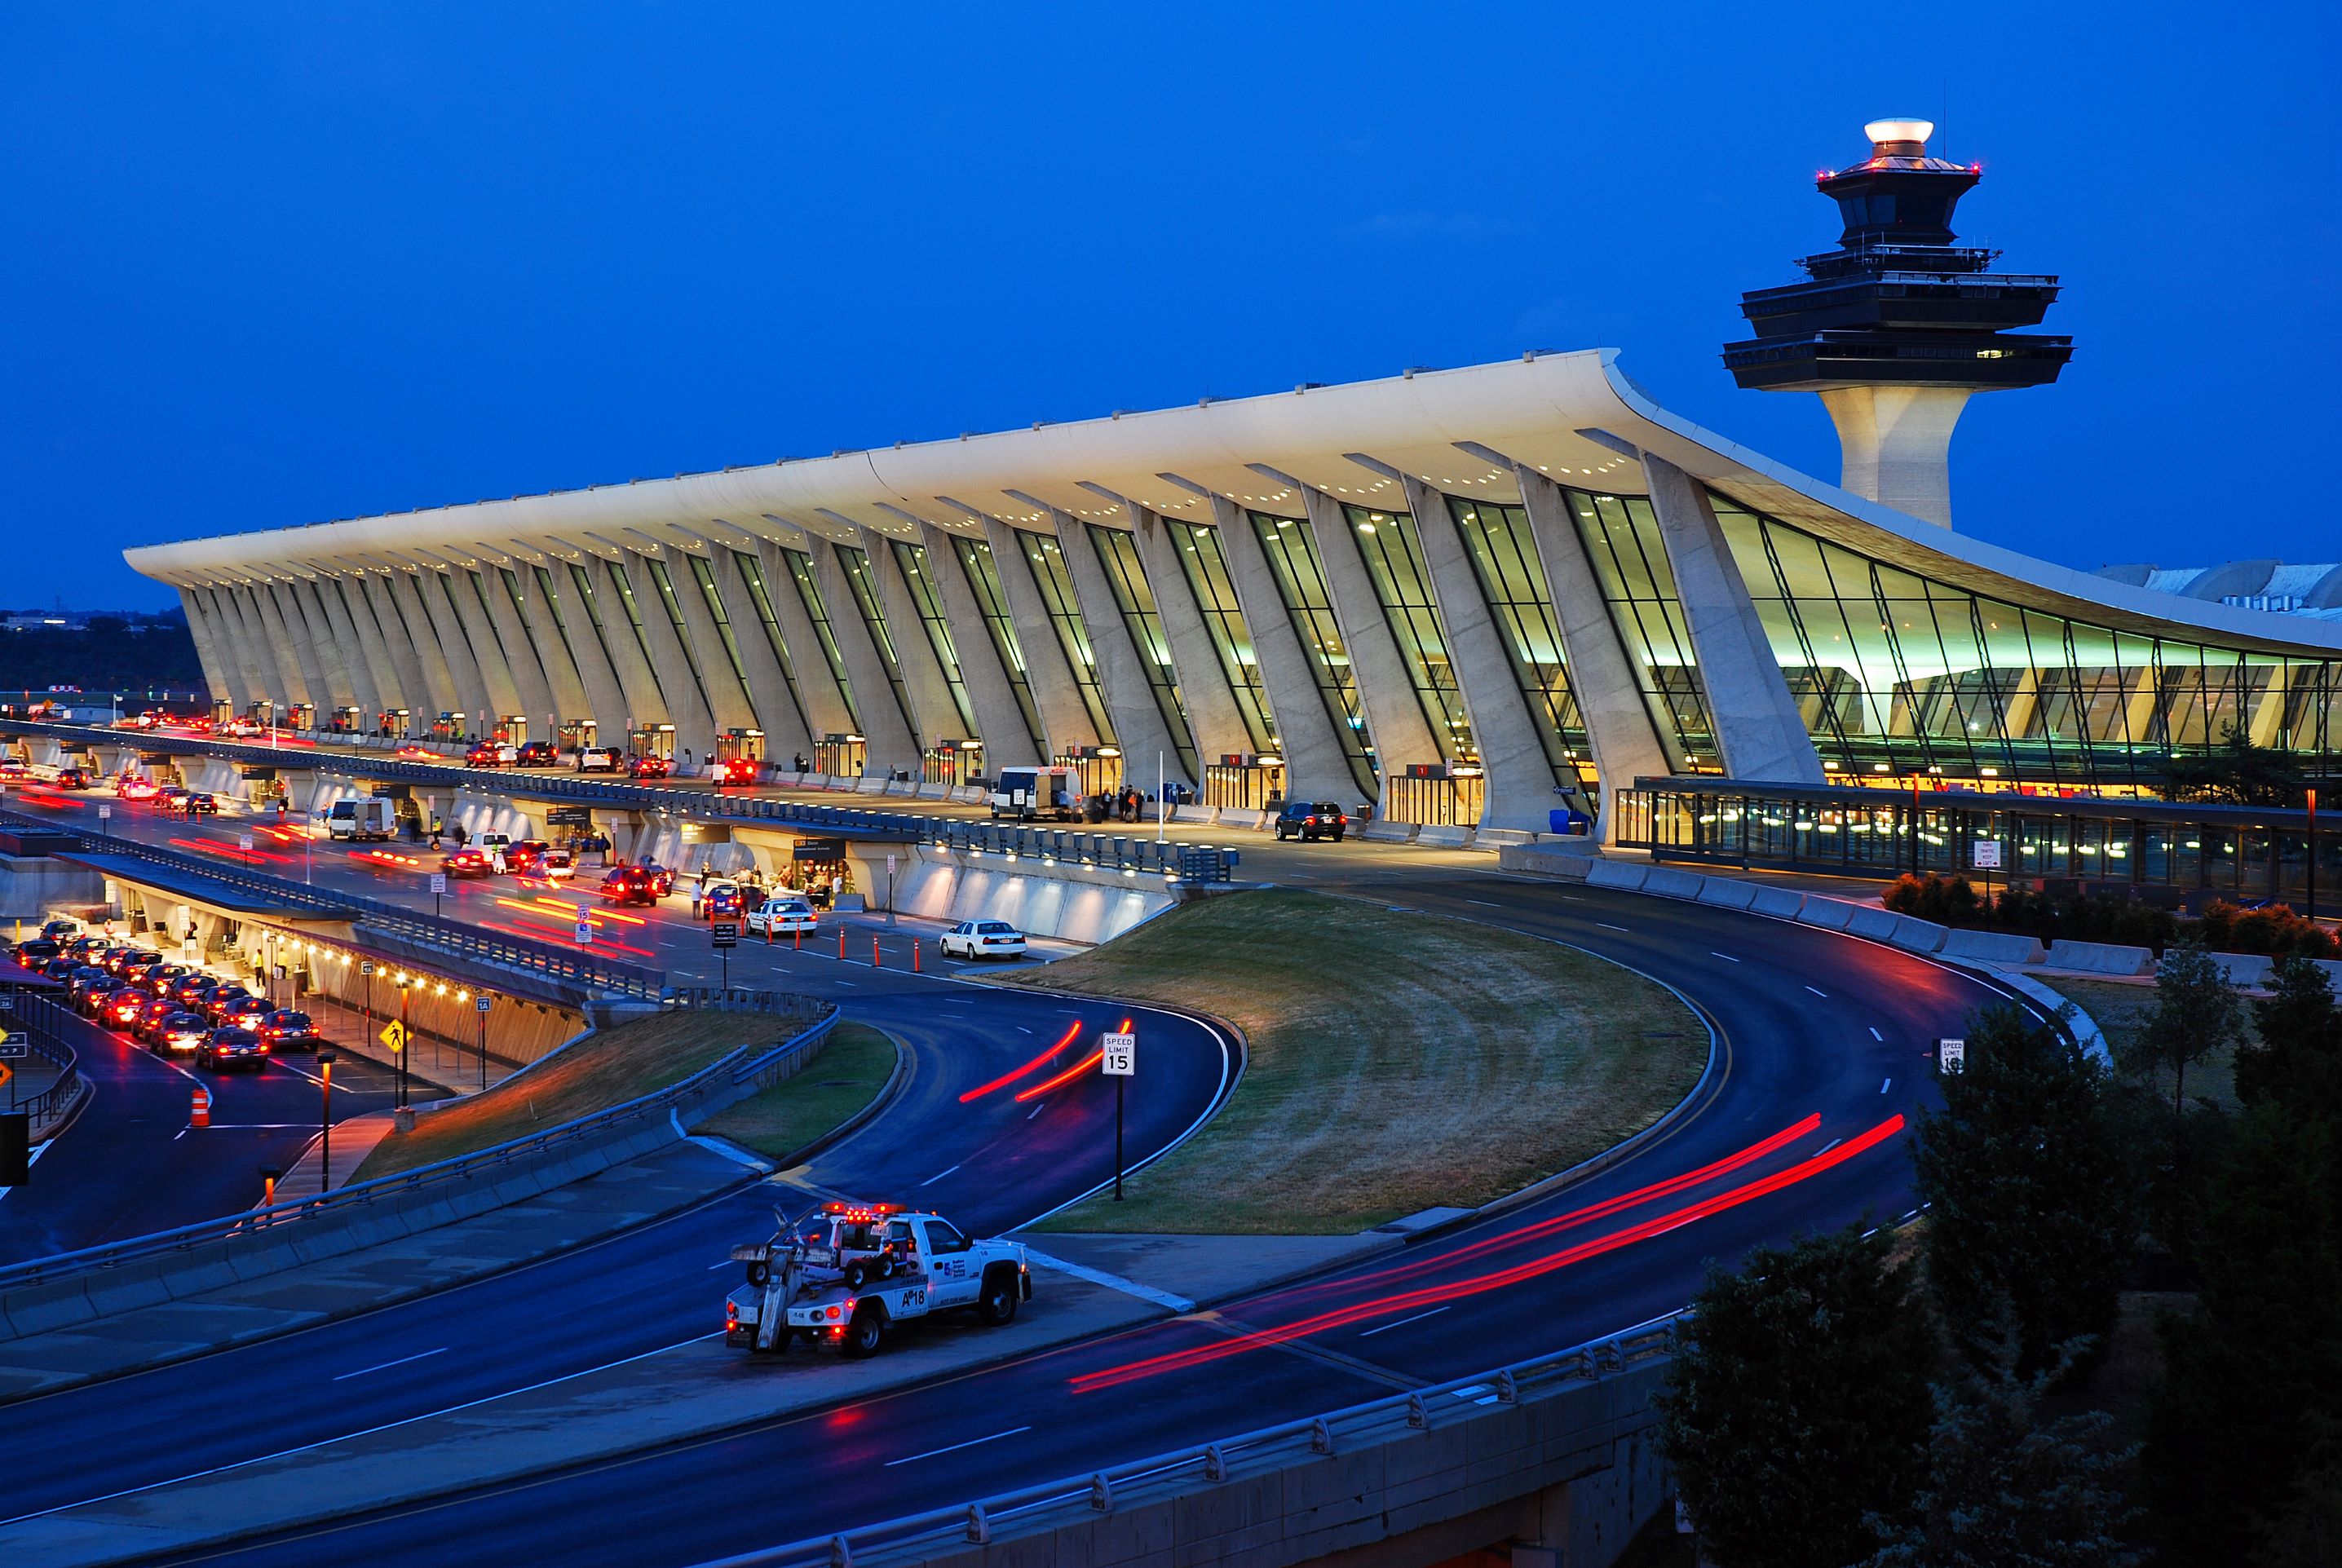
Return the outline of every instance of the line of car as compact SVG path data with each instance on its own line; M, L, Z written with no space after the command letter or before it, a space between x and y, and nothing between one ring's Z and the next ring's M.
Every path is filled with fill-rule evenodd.
M272 1055L316 1050L326 1043L306 1012L276 1006L237 982L215 977L194 966L166 963L160 953L96 934L74 934L54 922L40 936L17 944L13 954L20 966L64 984L68 1004L103 1026L131 1036L161 1055L188 1057L205 1070L222 1071L234 1065L264 1069Z
M484 741L470 747L464 755L464 766L481 769L512 768L535 769L566 767L579 773L625 774L635 780L664 779L673 776L676 765L673 758L649 754L629 755L611 747L587 746L575 750L565 764L555 744L545 740L518 744ZM722 784L755 784L759 764L749 758L735 758L714 763L716 783Z

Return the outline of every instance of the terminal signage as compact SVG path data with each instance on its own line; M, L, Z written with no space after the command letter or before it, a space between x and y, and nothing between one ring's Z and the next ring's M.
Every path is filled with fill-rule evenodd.
M808 838L798 840L793 846L792 856L795 861L833 862L845 860L846 844L843 839L830 838Z
M592 815L591 808L586 806L557 806L547 809L546 821L551 825L584 826L591 824Z
M1997 840L1977 840L1971 844L1974 868L1981 870L1997 870L2002 868L2002 844Z
M720 949L736 947L739 938L739 927L736 922L720 921L711 924L711 934L714 947Z

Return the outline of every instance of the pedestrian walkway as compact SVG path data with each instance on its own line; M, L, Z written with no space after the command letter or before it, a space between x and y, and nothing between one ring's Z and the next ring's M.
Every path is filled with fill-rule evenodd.
M365 1158L392 1130L394 1113L385 1109L348 1119L335 1125L330 1139L315 1138L276 1184L275 1200L280 1203L320 1195L323 1192L350 1184Z

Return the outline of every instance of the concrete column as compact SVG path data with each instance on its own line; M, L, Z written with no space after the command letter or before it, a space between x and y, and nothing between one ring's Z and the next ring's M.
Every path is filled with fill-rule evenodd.
M739 676L735 672L712 611L685 551L671 550L666 559L686 628L698 658L716 734L730 728L757 727L757 720ZM726 604L727 619L733 620L736 641L740 628ZM713 755L712 746L701 755Z
M716 729L713 713L693 679L691 664L669 618L657 583L646 556L635 552L626 553L626 569L641 617L644 634L666 698L664 720L675 726L677 761L686 746L698 757L713 752ZM637 720L661 716L637 714Z
M365 574L352 574L322 584L320 597L328 604L329 615L337 626L345 627L354 663L365 666L370 681L372 704L364 716L369 730L376 724L380 710L404 706L411 709L417 704L407 696L404 673L399 662L390 652L364 592Z
M1287 798L1336 802L1350 808L1368 803L1351 767L1347 748L1320 688L1316 664L1301 641L1249 516L1233 503L1215 494L1212 502L1224 553L1251 636L1286 767Z
M290 686L284 675L279 651L246 587L235 587L223 590L218 598L226 613L246 671L251 701L272 700L281 709L288 704Z
M352 578L352 586L361 592L398 674L405 703L413 720L426 728L436 713L462 705L444 651L431 636L428 620L417 620L421 614L406 572L363 574Z
M269 584L265 583L245 590L245 602L250 613L246 624L248 631L256 632L264 650L270 655L278 679L272 689L279 703L278 722L283 722L286 707L303 702L314 702L295 640L280 615Z
M1187 778L1183 760L1145 673L1144 664L1082 519L1052 508L1058 543L1066 562L1097 664L1101 695L1119 737L1126 779L1142 788L1154 771L1156 751L1160 750L1163 776L1200 787L1201 780Z
M426 734L438 712L463 711L475 734L487 733L484 725L492 725L496 706L465 624L458 620L435 569L426 563L407 573L399 586L407 595L406 608L411 615L418 605L446 666L455 702L430 714L417 714L417 729ZM469 594L468 584L461 591Z
M1406 474L1402 484L1431 575L1450 660L1480 755L1485 792L1480 827L1534 832L1548 831L1550 810L1559 802L1555 772L1538 732L1543 714L1532 717L1502 630L1495 623L1446 497Z
M1139 507L1135 533L1140 554L1171 651L1188 719L1203 760L1253 752L1255 746L1185 567L1178 558L1178 547L1159 515Z
M922 526L929 569L935 580L952 633L963 681L984 744L985 773L989 776L1003 766L1046 764L1049 758L1037 753L1007 671L956 551L955 536L929 523ZM1026 632L1018 627L1020 651Z
M1596 832L1610 843L1617 819L1607 804L1610 791L1631 787L1636 777L1666 775L1673 772L1643 691L1643 678L1621 639L1560 486L1529 467L1515 464L1516 472L1563 639L1570 684L1586 728L1604 800Z
M623 698L620 715L615 722L596 716L606 732L596 737L604 744L625 748L628 730L644 722L672 722L661 683L630 625L623 596L612 574L618 564L604 557L590 558L586 569L601 625L604 647ZM675 679L687 679L687 672L677 666L673 674Z
M1658 526L1674 574L1726 772L1735 779L1819 784L1827 782L1819 760L1703 486L1666 461L1645 451L1642 460Z
M1440 762L1444 756L1429 726L1406 660L1384 615L1371 579L1340 505L1330 496L1305 485L1301 490L1328 589L1380 766L1384 799L1376 804L1378 814L1387 810L1390 778L1411 764Z
M1021 530L988 515L983 523L1026 661L1026 674L1052 756L1069 754L1074 747L1104 744L1108 737L1098 734L1080 690L1080 685L1035 581L1024 551Z
M560 721L589 715L591 711L586 685L554 621L554 608L543 602L543 594L525 560L510 568L529 611L515 610L500 574L483 569L495 623L515 662L526 662L528 678L522 681L524 692L543 704L530 710L532 739L555 740ZM535 726L540 721L550 726L541 733ZM532 679L538 689L529 693Z
M856 695L861 732L866 740L866 774L882 774L891 769L907 769L917 777L922 750L902 711L882 658L850 586L834 542L825 536L809 535L809 556L825 610Z
M840 686L801 595L783 547L771 540L758 540L757 557L785 646L788 649L806 724L816 739L830 734L858 733L858 722ZM831 613L825 595L824 612Z
M180 586L180 596L205 673L207 689L215 700L225 700L240 711L244 704L244 675L211 603L209 589Z
M756 724L766 734L767 754L785 757L812 745L807 726L736 558L741 553L719 544L711 550L710 560L741 656ZM766 576L767 596L775 597L774 584ZM817 646L810 649L816 661L822 659ZM794 584L782 584L794 595Z
M1842 488L1948 529L1952 526L1948 483L1948 444L1972 388L1948 386L1864 385L1823 391L1818 394L1837 427L1842 447Z
M347 704L360 708L366 722L384 705L375 673L379 662L370 657L345 605L337 578L323 577L306 583L306 599L328 643L337 654L351 692ZM320 724L331 721L333 714L320 714Z
M895 551L892 535L865 528L857 531L857 542L870 564L882 610L904 677L921 747L941 737L971 738L964 734L967 727L952 698L946 674L933 646Z

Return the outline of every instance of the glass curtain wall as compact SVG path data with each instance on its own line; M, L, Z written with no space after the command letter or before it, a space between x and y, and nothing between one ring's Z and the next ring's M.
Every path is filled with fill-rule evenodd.
M1436 597L1413 516L1406 512L1383 512L1345 504L1343 508L1353 540L1373 582L1381 608L1411 673L1415 692L1444 762L1474 762L1478 754L1446 644Z
M857 729L861 724L858 706L808 554L785 547L781 553L844 702Z
M1379 799L1378 768L1351 663L1331 603L1311 525L1306 520L1251 512L1248 515L1296 633L1310 662L1321 698L1340 739L1356 784L1366 799Z
M1596 781L1590 741L1568 681L1563 641L1525 507L1475 502L1451 495L1446 501L1471 558L1481 592L1498 626L1557 784L1568 788L1591 788Z
M1685 617L1654 513L1646 498L1606 495L1565 489L1565 496L1616 627L1640 675L1644 698L1673 771L1687 774L1721 774L1722 765Z
M1030 570L1100 742L1110 745L1118 744L1099 688L1096 660L1066 564L1056 538L1021 531L1019 536Z
M546 612L546 615L555 631L563 651L572 669L576 672L581 688L584 684L585 666L579 660L559 605L553 575L545 566L531 565L530 572ZM584 718L586 714L573 714L571 718Z
M1140 660L1153 697L1171 738L1174 749L1191 778L1200 779L1198 762L1175 667L1155 599L1141 565L1135 538L1120 530L1089 523L1086 527Z
M756 710L733 625L724 604L711 561L696 554L686 554L684 558L687 562L717 630L731 669L734 674L744 703L752 715Z
M1778 660L1827 765L1853 776L1923 775L2153 791L2160 786L2169 756L2217 747L2234 728L2257 744L2313 754L2330 753L2342 739L2336 663L2127 632L2034 610L1969 592L1877 562L1717 495L1715 508Z
M645 556L645 563L650 573L660 601L697 690L711 714L714 709L708 698L705 675L680 606L680 601L666 562Z
M998 574L997 564L988 542L954 534L954 548L1033 744L1035 755L1046 758L1049 754L1014 622Z
M614 674L622 667L611 648L609 636L587 569L582 562L571 562L567 567L590 626L611 663ZM656 690L659 688L657 672L648 660L646 647L644 651L644 666L649 673ZM641 647L641 639L637 631L636 642ZM621 692L626 684L620 681ZM626 715L630 722L635 715Z
M860 548L842 544L832 544L844 572L851 592L879 657L907 731L916 742L921 733L913 714L899 661L883 612L868 557Z
M1166 524L1256 754L1273 754L1277 749L1276 728L1250 634L1240 607L1216 527L1166 518Z
M440 588L447 613L460 637L465 641L466 651L476 669L480 664L478 652L470 636L467 624L459 613L455 587L448 574L443 571L436 571L432 574L435 578Z
M503 643L502 636L491 610L486 588L481 574L475 569L465 568L464 574L473 592L485 625L489 632L501 661L508 671L514 668L508 650ZM450 588L452 608L454 590Z
M537 634L527 609L527 596L515 573L509 568L498 567L497 571L505 592L512 604L516 623L549 694L555 690Z
M781 632L758 556L736 551L730 554L756 613L801 722L810 734L811 727L790 655Z
M932 649L943 671L966 737L981 737L974 718L963 675L937 587L930 573L926 552L923 544L896 539L893 543L896 556Z

